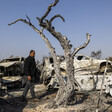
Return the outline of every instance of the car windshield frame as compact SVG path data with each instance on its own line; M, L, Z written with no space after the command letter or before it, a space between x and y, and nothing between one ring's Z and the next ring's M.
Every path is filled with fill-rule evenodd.
M19 61L21 59L19 58L11 58L7 59L3 59L0 63L4 63L9 62Z

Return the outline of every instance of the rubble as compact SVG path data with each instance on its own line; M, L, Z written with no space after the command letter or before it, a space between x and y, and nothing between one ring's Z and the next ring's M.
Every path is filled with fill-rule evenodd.
M8 93L10 94L6 97L4 96L0 97L0 112L7 112L8 109L8 112L96 112L97 106L96 106L99 95L99 91L93 91L85 93L81 93L77 91L75 95L74 93L73 100L69 105L70 106L64 107L60 107L56 109L53 109L45 108L56 96L57 91L55 90L50 90L48 91L44 85L35 85L35 87L36 95L40 98L39 102L34 102L30 99L31 97L30 92L28 92L27 101L28 102L21 102L20 97L23 91L23 89L10 90ZM99 107L99 111L97 112L111 112L112 110L112 97L108 96L106 98L104 93L103 93Z

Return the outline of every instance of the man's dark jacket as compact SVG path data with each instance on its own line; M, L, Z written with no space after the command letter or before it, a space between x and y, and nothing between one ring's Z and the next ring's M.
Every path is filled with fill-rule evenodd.
M24 74L28 76L31 76L31 79L34 79L36 74L36 69L37 71L36 66L35 59L30 56L29 56L25 59L24 64Z

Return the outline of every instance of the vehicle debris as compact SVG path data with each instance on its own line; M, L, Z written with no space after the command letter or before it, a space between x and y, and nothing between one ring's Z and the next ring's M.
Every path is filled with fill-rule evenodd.
M3 76L16 76L24 74L23 73L23 66L25 58L21 57L16 57L18 58L13 58L3 59L0 63L0 74L3 74Z
M75 74L74 76L80 86L80 88L78 87L79 90L89 91L94 90L100 90L101 86L102 79L103 75L103 73L105 70L107 60L97 59L87 56L80 54L76 54L76 56L74 58L74 62ZM44 60L43 64L43 68L41 76L44 84L51 88L59 88L58 80L55 73L54 68L53 58L51 56L49 57L45 57ZM107 84L110 83L112 84L112 77L111 79L112 75L111 73L112 69L112 66L111 61L108 61L107 72L108 72L106 76L105 77L105 85L104 83L103 89L106 89ZM62 77L65 79L65 83L67 79L66 69L66 65L65 61L64 56L58 56L56 57L60 59L60 68Z
M23 75L24 63L25 58L23 57L15 57L17 58L12 58L4 59L1 61L0 62L0 78L1 82L0 80L1 86L4 86L9 87L7 86L11 87L12 86L13 87L18 85L16 84L18 84L22 81L21 77L22 78L21 76Z

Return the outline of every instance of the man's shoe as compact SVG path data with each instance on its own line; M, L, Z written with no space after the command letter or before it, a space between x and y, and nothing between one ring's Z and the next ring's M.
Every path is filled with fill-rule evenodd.
M39 101L39 99L35 97L36 98L32 98L32 101L37 102Z
M22 103L23 102L27 102L26 98L22 95L21 98Z

